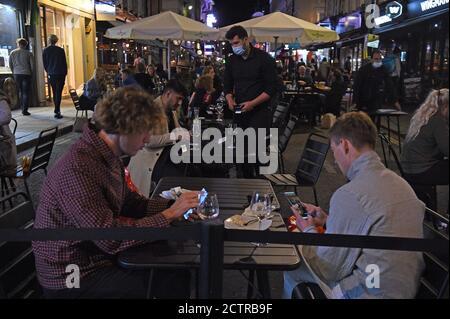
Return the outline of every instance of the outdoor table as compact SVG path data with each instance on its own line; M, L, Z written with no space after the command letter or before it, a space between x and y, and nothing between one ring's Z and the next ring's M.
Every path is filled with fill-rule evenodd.
M258 287L263 298L271 298L268 271L282 271L293 270L299 267L300 261L295 245L267 244L258 246L252 243L236 242L224 242L224 269L230 269L242 271L248 270L251 283L255 273L258 283ZM169 177L161 180L155 190L153 198L158 196L163 191L178 186L193 190L199 190L204 187L208 192L217 194L219 202L220 212L219 217L222 221L235 214L241 214L248 203L247 195L251 195L254 191L271 193L275 195L274 200L277 207L278 201L271 185L268 181L255 179L186 178L180 177ZM200 263L200 249L194 241L180 242L165 242L147 244L127 250L119 254L118 261L119 265L127 269L144 270L152 270L156 268L175 269L199 269ZM272 226L266 231L288 231L280 214L274 213ZM248 299L253 295L252 285L248 284Z
M388 140L391 141L391 137L390 118L393 117L396 119L397 125L397 134L399 146L399 152L401 153L402 149L401 148L401 142L400 121L400 116L404 116L409 114L408 113L394 109L378 109L375 113L376 122L378 131L380 131L381 125L381 118L385 117L386 118L387 126Z

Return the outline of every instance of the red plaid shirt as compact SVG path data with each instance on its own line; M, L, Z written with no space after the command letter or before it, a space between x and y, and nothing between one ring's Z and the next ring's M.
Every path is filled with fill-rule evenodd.
M40 201L35 220L35 228L90 228L101 227L105 228L126 226L141 227L165 227L169 226L167 219L159 213L168 207L169 201L163 199L151 200L130 191L126 184L124 174L124 167L121 161L110 149L92 128L87 127L82 136L54 166L49 173L43 186L40 196ZM75 264L79 267L81 283L83 277L94 272L100 268L113 263L114 255L130 247L143 243L138 241L99 241L95 242L79 241L56 241L51 242L33 242L33 250L35 255L37 272L41 285L49 289L66 289L66 267L70 264Z

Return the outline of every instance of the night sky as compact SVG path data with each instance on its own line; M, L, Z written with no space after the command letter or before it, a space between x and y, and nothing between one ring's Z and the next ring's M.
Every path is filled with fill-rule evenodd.
M267 14L270 9L269 0L214 0L215 4L214 8L218 22L217 26L220 27L239 22L245 20L250 19L253 13L257 11L265 10Z

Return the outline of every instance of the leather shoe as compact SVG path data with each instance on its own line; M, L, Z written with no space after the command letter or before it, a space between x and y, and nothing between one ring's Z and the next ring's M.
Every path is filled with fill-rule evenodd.
M57 113L53 116L57 119L61 119L64 117L59 113Z
M27 111L23 111L22 113L24 116L28 116L32 114Z

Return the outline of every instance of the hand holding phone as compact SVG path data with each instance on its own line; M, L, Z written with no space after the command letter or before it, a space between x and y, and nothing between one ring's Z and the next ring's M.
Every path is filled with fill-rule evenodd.
M286 192L284 193L288 202L291 207L293 206L297 207L300 212L300 216L301 215L303 219L307 219L309 215L305 206L298 196L293 192Z
M241 114L242 112L242 106L243 105L239 104L235 106L234 110L235 114Z

